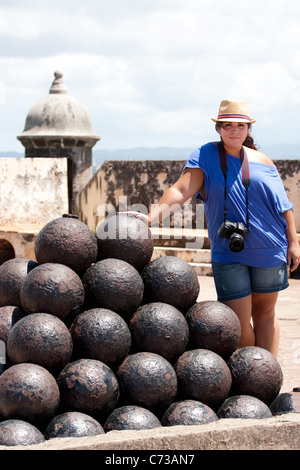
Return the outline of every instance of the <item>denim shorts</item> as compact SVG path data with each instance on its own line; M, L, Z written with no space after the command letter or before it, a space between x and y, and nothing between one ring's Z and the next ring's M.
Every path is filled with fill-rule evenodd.
M286 263L276 267L264 268L249 267L242 264L222 264L213 262L212 265L215 284L219 302L241 298L249 295L253 292L260 293L266 293L277 292L287 288L289 285L288 280L287 267Z

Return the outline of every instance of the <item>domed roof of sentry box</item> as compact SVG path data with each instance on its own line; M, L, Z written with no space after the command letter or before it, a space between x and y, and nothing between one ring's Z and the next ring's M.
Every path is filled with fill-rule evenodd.
M37 101L29 111L26 119L24 131L17 137L20 140L39 138L49 138L70 137L97 141L101 138L94 131L89 113L80 101L70 96L62 78L64 75L60 72L56 71L54 74L55 78L50 89L49 94Z

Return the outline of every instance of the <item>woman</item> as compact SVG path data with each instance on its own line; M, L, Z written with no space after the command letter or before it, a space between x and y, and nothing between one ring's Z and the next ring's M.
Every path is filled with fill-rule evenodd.
M233 309L240 320L242 333L239 347L255 345L267 349L277 357L279 340L279 328L275 313L275 307L279 291L288 287L287 264L293 271L299 266L300 252L291 206L276 168L271 159L256 149L250 136L251 124L256 121L249 117L247 102L223 100L220 105L218 117L213 120L224 148L228 167L225 177L220 164L219 146L215 143L208 143L192 153L181 176L175 184L168 189L162 197L156 210L147 216L135 213L150 225L168 215L168 208L174 204L182 204L195 194L204 204L211 247L213 274L219 300ZM250 173L250 185L246 191L242 175L248 169ZM246 154L245 161L246 165L242 167L243 150ZM228 226L227 220L231 230L224 230L224 222ZM237 246L229 239L237 237Z

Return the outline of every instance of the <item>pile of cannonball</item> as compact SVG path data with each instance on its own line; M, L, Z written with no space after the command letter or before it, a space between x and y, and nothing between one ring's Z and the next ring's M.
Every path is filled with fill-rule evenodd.
M197 302L200 288L198 278L190 265L179 257L167 256L153 259L153 242L150 229L139 219L122 213L103 220L95 234L75 216L68 214L47 223L38 234L35 243L36 261L20 258L8 260L0 266L0 341L5 350L0 372L0 445L12 446L36 444L55 437L77 437L104 434L114 430L138 430L167 426L204 424L226 418L267 418L277 414L300 410L299 389L287 394L280 394L283 376L279 363L271 353L258 347L238 348L241 333L238 318L230 308L216 301Z

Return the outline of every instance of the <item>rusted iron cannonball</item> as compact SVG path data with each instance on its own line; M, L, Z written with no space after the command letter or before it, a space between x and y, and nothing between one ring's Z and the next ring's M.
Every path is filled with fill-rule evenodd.
M91 264L97 260L97 241L95 236L87 225L74 216L66 214L64 216L51 221L40 230L35 241L35 252L36 258L39 264L48 263L60 263L66 265L81 276Z
M135 405L144 407L155 413L160 412L162 408L170 405L177 393L177 378L173 367L166 359L155 353L147 352L140 352L127 356L120 366L117 371L117 377L120 385L121 397L125 405Z
M109 258L116 258L126 261L140 271L148 264L152 256L154 247L151 232L147 225L141 219L123 214L119 214L107 218L100 224L96 232L96 236L98 245L98 260Z
M86 272L83 278L83 282L87 304L89 308L96 307L106 308L115 312L127 320L132 315L141 304L143 296L144 288L143 282L141 277L137 270L130 264L122 260L109 258L104 260L99 261L91 266Z
M76 437L93 436L105 433L103 428L100 423L90 416L84 413L73 411L71 412L66 412L54 417L47 427L44 433L45 438L48 439L57 438Z
M208 349L213 351L225 359L228 359L233 352L238 347L241 335L241 327L238 317L232 309L218 301L204 301L196 304L190 308L185 317L189 326L190 334L190 349L195 348L201 348Z
M169 304L158 302L154 302L139 307L133 316L130 321L130 325L132 336L139 351L145 351L157 353L169 361L171 361L175 359L184 352L189 340L189 330L188 325L184 316L177 308Z
M10 330L14 326L16 322L23 318L26 314L23 309L17 306L4 306L0 308L0 340L6 344Z
M268 406L263 402L257 398L252 396L246 395L238 395L227 398L218 410L217 414L219 418L229 418L252 419L263 419L272 417L272 414Z
M149 410L145 408L139 406L131 405L127 405L115 409L110 415L106 421L104 425L104 429L106 433L113 430L134 430L151 429L161 427L161 423L157 417Z
M53 376L44 368L35 364L24 363L13 365L0 376L0 414L6 419L19 419L27 421L38 427L43 423L47 422L54 417L57 412L60 401L60 395L57 383Z
M282 370L279 363L272 353L262 348L254 346L248 346L246 347L237 349L231 356L227 363L232 375L232 388L231 395L248 395L256 397L268 405L270 405L280 391L282 385L283 377Z
M96 419L102 419L108 415L117 405L119 398L119 385L115 375L109 367L100 361L92 359L79 359L68 364L59 375L57 379L61 395L62 406L65 406L67 411L78 411L90 415Z
M219 408L219 407L229 395L232 382L230 371L225 361L218 355L212 351L204 349L194 349L183 353L179 358L174 366L178 379L178 383L179 393L183 399L195 399L205 404L214 410Z
M193 268L184 260L174 256L164 256L153 260L145 267L141 274L144 284L144 296L143 303L160 302L168 303L174 306L184 314L191 306L195 304L200 288L198 278Z
M22 420L12 419L10 420L6 420L0 423L0 445L9 446L27 446L31 445L38 444L45 441L44 436L41 431L31 424Z
M20 297L20 292L21 286L23 281L27 275L33 268L37 266L37 262L23 258L13 258L3 263L0 267L0 306L21 306Z
M294 413L300 413L300 389L295 388L292 392L287 392L279 394L270 405L270 409L273 415L275 416L279 415L293 412Z
M84 288L80 278L73 270L66 266L58 263L46 263L37 267L27 275L22 284L20 294L22 307L28 313L49 313L57 317L62 320L66 320L69 315L74 315L79 312L84 302Z
M119 315L111 310L99 308L95 308L83 312L77 316L70 327L70 331L73 341L74 357L79 358L90 358L100 360L109 366L113 366L123 359L129 352L131 345L131 334L128 326L124 319Z
M58 318L51 314L39 313L27 315L15 324L9 333L7 344L7 353L10 359L14 364L21 363L35 363L45 368L55 375L62 370L69 361L72 354L73 344L71 335L66 325Z
M216 414L211 408L197 400L188 400L188 399L172 403L166 411L163 416L160 423L164 426L189 425L200 425L205 424L219 420Z

